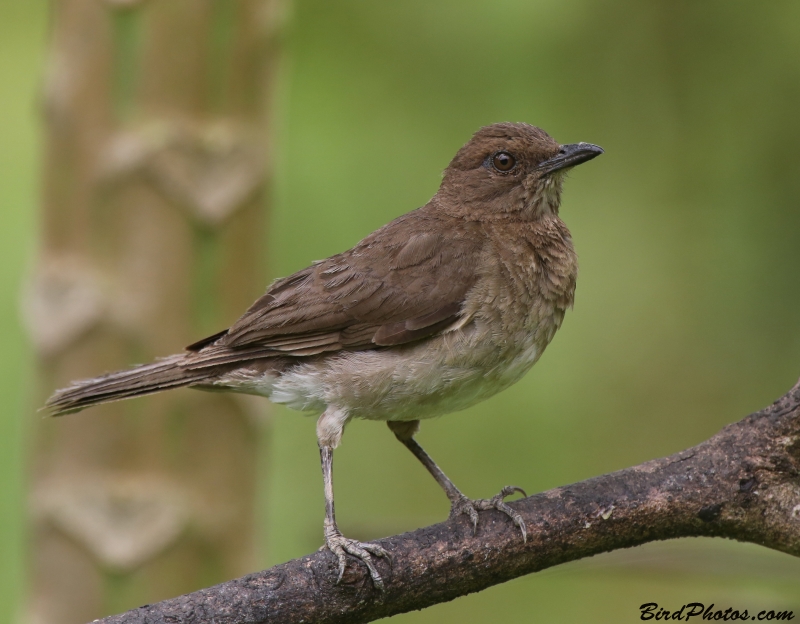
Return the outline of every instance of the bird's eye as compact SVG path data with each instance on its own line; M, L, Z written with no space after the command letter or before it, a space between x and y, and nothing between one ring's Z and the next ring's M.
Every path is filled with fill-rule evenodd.
M513 169L516 164L516 160L512 154L502 151L495 154L492 159L492 164L495 169L500 172L507 172Z

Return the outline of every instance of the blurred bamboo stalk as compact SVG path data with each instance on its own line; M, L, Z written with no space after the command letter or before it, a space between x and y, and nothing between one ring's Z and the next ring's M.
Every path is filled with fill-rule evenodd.
M279 21L279 0L59 0L53 3L50 61L44 95L47 141L43 192L41 252L25 300L25 317L39 357L43 395L72 381L179 351L188 343L227 326L262 292L265 285L265 191L270 133L267 123ZM112 404L37 426L32 464L32 575L30 621L43 624L78 623L202 587L257 569L259 551L255 511L259 407L239 397L180 390L141 400Z

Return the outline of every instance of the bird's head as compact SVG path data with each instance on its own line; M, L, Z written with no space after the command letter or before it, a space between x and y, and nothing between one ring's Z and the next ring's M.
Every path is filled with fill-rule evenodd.
M445 171L442 183L436 198L441 209L477 219L509 217L530 220L558 212L563 177L566 171L603 153L602 148L588 143L561 145L539 128L523 123L499 123L481 128L457 153Z

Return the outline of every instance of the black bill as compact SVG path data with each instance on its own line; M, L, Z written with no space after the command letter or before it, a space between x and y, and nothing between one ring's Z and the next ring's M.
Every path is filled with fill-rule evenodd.
M581 142L581 143L563 145L557 154L553 157L539 164L537 170L541 171L546 174L578 165L588 161L604 153L603 149L596 145Z

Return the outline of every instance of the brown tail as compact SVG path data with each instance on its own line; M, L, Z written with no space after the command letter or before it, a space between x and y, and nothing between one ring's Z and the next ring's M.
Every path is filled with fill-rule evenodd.
M57 391L46 402L45 407L54 417L79 411L90 406L149 394L165 390L200 383L214 375L208 369L186 370L180 365L185 355L173 355L148 364L90 379L76 382L67 387Z

